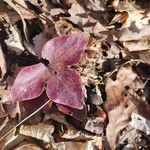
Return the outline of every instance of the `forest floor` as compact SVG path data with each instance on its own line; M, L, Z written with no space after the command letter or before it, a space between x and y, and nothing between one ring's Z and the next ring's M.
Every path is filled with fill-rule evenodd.
M112 150L139 150L137 149L146 150L150 149L150 59L150 2L147 0L83 0L82 1L76 0L0 0L0 149L11 150ZM76 113L71 116L67 113L67 110L59 111L56 104L48 100L44 93L40 96L29 101L23 101L15 102L10 98L11 89L18 73L26 66L28 67L33 65L37 59L41 57L41 51L46 42L57 36L78 34L82 32L88 33L89 37L89 41L79 62L70 67L79 72L81 79L81 84L84 97L84 109L79 111L76 108ZM70 43L62 43L67 47ZM84 119L78 119L84 115Z

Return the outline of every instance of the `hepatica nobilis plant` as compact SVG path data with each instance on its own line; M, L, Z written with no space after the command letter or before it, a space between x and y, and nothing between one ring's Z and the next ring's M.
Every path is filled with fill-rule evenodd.
M61 111L67 114L69 110L76 114L78 113L77 110L81 111L84 107L83 101L83 95L81 86L81 82L79 73L73 69L72 70L69 66L76 64L80 59L81 55L82 55L87 44L89 38L87 34L83 33L79 33L77 34L65 35L54 38L47 42L42 49L42 58L47 60L48 63L39 63L31 66L27 66L22 69L18 74L13 84L11 91L11 99L15 101L24 101L33 99L41 95L45 89L47 95L52 101L56 103L60 111ZM74 111L75 108L75 113ZM81 117L76 117L79 118Z

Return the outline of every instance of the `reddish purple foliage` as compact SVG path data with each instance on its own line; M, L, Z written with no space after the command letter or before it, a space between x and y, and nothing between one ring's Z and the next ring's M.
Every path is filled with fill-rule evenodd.
M83 109L84 106L82 102L83 96L81 85L80 77L79 74L74 70L67 67L74 64L78 62L88 42L88 36L84 33L80 33L78 34L66 35L57 37L47 42L44 46L42 50L42 57L48 60L51 63L47 66L46 66L42 63L37 64L35 65L24 67L19 73L16 78L12 87L11 94L11 98L15 101L19 101L30 100L37 97L41 95L46 88L46 90L47 96L55 102L55 103L77 109ZM62 110L65 114L65 108L64 111Z

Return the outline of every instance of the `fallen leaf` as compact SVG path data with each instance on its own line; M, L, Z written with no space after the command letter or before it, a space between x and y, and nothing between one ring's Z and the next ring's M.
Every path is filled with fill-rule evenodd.
M130 1L131 2L127 1L119 1L119 2L116 8L119 12L123 12L124 11L128 12L128 19L127 17L126 22L124 26L122 27L124 28L126 28L130 27L131 23L133 23L134 22L136 27L139 29L140 29L144 26L142 25L146 25L150 24L147 22L149 22L148 20L149 16L144 13L144 10L139 8L140 7L137 7L134 3Z
M106 129L106 133L107 139L112 149L115 149L117 141L117 140L119 137L119 133L128 125L132 112L136 110L138 106L133 103L129 93L135 93L133 92L141 88L143 84L138 76L133 71L131 66L127 63L125 66L121 67L117 73L116 77L117 78L113 80L109 78L108 77L106 84L106 88L105 88L107 96L106 101L104 104L106 110L108 114L109 123L108 124Z
M18 54L22 52L24 50L24 46L23 48L21 37L20 32L17 28L16 26L12 26L8 29L10 29L11 35L10 33L8 39L5 40L6 43L9 48Z
M123 29L119 32L121 33L119 39L119 40L124 43L122 44L127 48L128 48L130 52L137 51L145 50L149 50L150 48L149 44L150 40L150 37L148 32L146 32L150 30L150 27L147 25L143 25L141 29L137 28L134 23L132 23L129 28L125 29Z
M32 143L26 142L21 142L18 146L14 147L15 149L16 150L29 150L27 149L34 150L42 150L42 148L41 148L37 145Z
M68 107L61 105L57 105L59 111L63 112L65 114L72 116L77 119L81 121L86 121L87 117L87 111L85 105L83 109L79 110L80 109L76 109L69 107Z
M84 0L84 2L87 8L94 11L104 11L105 9L105 1L103 0Z
M1 80L6 72L7 68L6 67L6 62L5 57L2 50L1 45L0 46L0 80Z
M133 128L134 126L134 128L139 130L142 131L148 135L150 134L150 120L148 120L138 114L134 113L132 113L131 116L131 122L130 123Z
M148 79L145 84L144 88L144 92L146 99L146 100L149 104L150 100L150 79Z
M25 137L22 135L15 135L11 137L10 137L5 144L5 148L7 149L11 149L15 147L25 140Z
M57 149L60 150L70 150L71 147L71 150L83 150L87 149L85 150L98 149L102 149L102 137L95 137L94 140L90 140L86 142L70 142L72 141L65 142L61 142L56 144Z
M86 12L82 6L78 3L74 3L68 11L70 13L71 17L67 17L63 18L66 19L72 22L81 28L86 32L91 33L98 37L101 37L106 38L108 35L108 31L105 26L104 26L98 21L89 15L88 12ZM104 19L103 20L104 22Z
M123 105L117 107L112 110L108 113L109 123L107 126L106 131L106 136L111 148L115 150L116 144L119 138L119 134L128 124L129 123L131 114L135 108L135 107L131 102L127 104L128 106L128 108L124 108L126 107Z
M54 142L54 140L52 134L54 131L54 127L55 126L51 125L40 123L41 124L31 125L21 125L19 132L21 134L28 136L33 137L37 139L42 140L45 142Z
M88 120L85 126L85 129L93 133L95 133L99 135L100 134L102 134L104 127L104 120L102 118L98 117L92 117L94 118L90 118L86 119Z

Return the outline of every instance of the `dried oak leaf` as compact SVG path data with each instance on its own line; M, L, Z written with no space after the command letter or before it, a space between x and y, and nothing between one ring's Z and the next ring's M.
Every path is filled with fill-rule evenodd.
M125 66L121 67L117 73L115 81L109 78L107 79L106 86L105 90L106 90L107 99L104 105L107 113L108 113L108 117L109 121L108 125L106 129L106 133L107 139L112 149L115 149L118 138L119 140L119 135L120 131L124 129L128 124L130 120L131 114L131 113L137 109L137 105L136 105L132 102L132 98L130 95L130 94L134 94L135 92L143 87L143 83L142 82L136 73L134 73L131 66L127 63Z
M28 136L33 137L37 139L42 140L46 142L54 142L53 139L54 141L52 134L54 131L54 127L53 125L49 125L41 123L40 124L32 125L21 125L19 132L21 134Z

